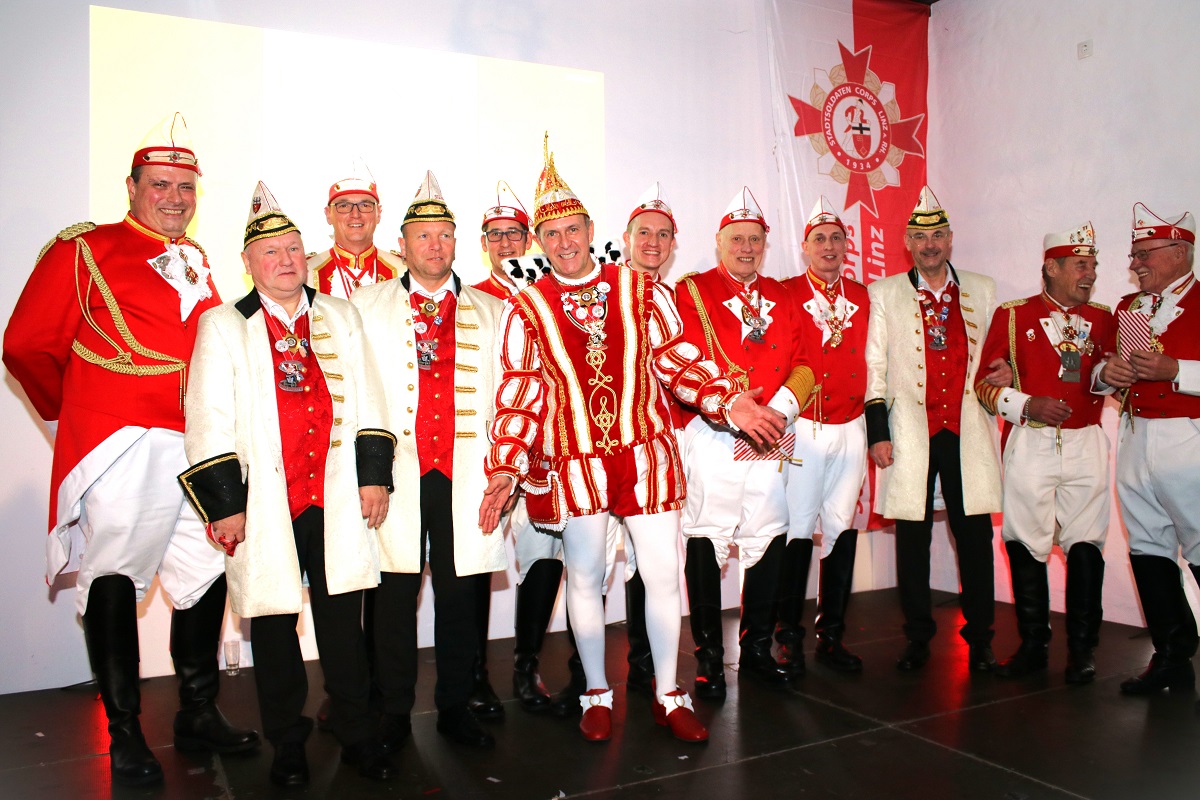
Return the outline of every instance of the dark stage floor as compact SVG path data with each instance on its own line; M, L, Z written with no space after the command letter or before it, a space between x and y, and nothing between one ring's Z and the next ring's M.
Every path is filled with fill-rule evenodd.
M157 678L143 683L143 727L167 774L164 786L147 791L110 787L103 708L88 691L55 690L0 696L0 798L156 797L185 800L204 798L470 798L548 800L555 797L762 800L772 798L994 798L1001 800L1056 798L1195 798L1200 792L1200 722L1192 696L1120 697L1117 683L1144 667L1151 643L1141 630L1106 622L1098 655L1099 678L1089 687L1064 684L1065 646L1058 614L1049 673L1018 682L968 673L955 597L938 593L940 633L933 643L934 659L919 673L900 673L892 666L904 644L892 590L855 594L847 643L866 660L864 674L845 677L813 663L809 637L809 672L790 690L774 690L729 672L729 698L721 707L697 702L698 715L712 728L711 742L700 746L680 743L652 724L648 698L624 694L624 626L609 626L609 673L617 690L614 738L609 744L589 744L580 739L575 722L527 714L510 701L505 721L490 726L499 741L495 750L478 752L450 744L435 733L432 651L424 651L413 738L396 757L403 774L396 783L372 784L338 762L339 748L328 734L314 733L307 746L313 781L303 792L278 789L266 780L272 750L247 757L193 756L177 753L171 745L171 722L176 705L174 678ZM221 707L236 724L258 726L252 676L247 671L223 680ZM543 652L543 675L552 691L565 681L566 636L554 634ZM503 698L510 696L512 640L491 642L491 679ZM1010 605L998 605L996 652L1003 659L1017 644ZM689 691L694 669L685 622L680 681ZM727 661L736 661L736 612L726 612ZM312 663L310 713L321 700L319 667Z

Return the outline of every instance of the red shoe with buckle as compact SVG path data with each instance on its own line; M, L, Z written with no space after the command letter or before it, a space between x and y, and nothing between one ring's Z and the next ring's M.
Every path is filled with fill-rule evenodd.
M658 697L653 704L654 722L660 726L669 727L675 738L681 741L693 743L707 742L709 735L708 730L698 719L694 713L690 698L687 693L681 690L675 691Z
M581 696L580 701L583 708L583 714L580 724L581 733L586 740L594 742L604 742L611 739L612 731L612 710L613 692L608 689L592 689Z

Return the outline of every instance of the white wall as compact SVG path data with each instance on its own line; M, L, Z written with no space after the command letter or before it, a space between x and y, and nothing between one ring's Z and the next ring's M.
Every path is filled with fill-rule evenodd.
M679 218L680 246L671 269L674 276L715 264L712 234L727 202L743 184L751 185L769 213L775 203L765 52L764 13L757 2L729 4L715 0L617 0L601 4L569 4L543 0L511 0L505 3L356 1L273 4L223 0L182 3L167 0L109 3L119 8L362 40L364 48L379 42L602 71L605 75L604 133L607 144L605 199L587 202L598 223L598 237L620 233L637 196L655 179L664 183ZM88 218L88 3L84 0L10 0L0 6L0 75L0 253L0 322L7 319L41 246L64 226ZM6 374L7 390L0 391L0 412L9 422L0 449L6 477L0 492L0 530L4 530L4 558L0 566L0 640L5 647L0 693L68 684L90 678L69 582L63 591L48 590L42 578L50 447L20 389ZM169 606L157 586L141 607L143 675L170 672L166 649ZM411 106L414 125L437 126L438 104L454 98L430 98L416 75L412 85L379 85L379 103ZM511 635L511 574L493 603L492 636ZM187 54L187 42L147 42L162 53L163 70ZM337 98L314 98L308 110L312 124L319 124ZM514 86L510 97L495 99L498 114L520 108L522 87ZM520 192L530 192L537 176L508 176ZM353 58L353 53L314 53L332 64ZM490 185L506 171L500 162L479 181ZM422 614L422 642L432 641L429 609ZM569 182L571 154L559 151L557 160ZM324 193L330 177L313 175L313 193ZM610 603L610 617L621 618L623 602ZM473 252L473 238L464 234L463 251ZM470 220L479 210L458 210L461 218ZM162 98L164 112L175 110L170 97ZM248 188L259 176L245 176Z
M1200 74L1200 54L1195 45L1200 29L1200 5L1184 0L992 0L941 0L934 5L930 29L930 81L929 182L948 211L955 231L955 265L994 276L1001 301L1038 292L1042 235L1067 230L1089 218L1097 227L1100 274L1094 300L1111 305L1134 288L1126 270L1132 204L1142 200L1159 213L1200 209L1200 159L1196 147L1196 76ZM1126 623L1142 624L1127 559L1127 540L1115 504L1106 549L1105 617ZM1011 599L1007 568L997 547L997 597ZM1062 610L1062 562L1058 558L1053 573L1052 604ZM1090 40L1094 46L1091 58L1077 59L1077 43ZM1115 442L1115 410L1110 404L1105 425ZM952 586L941 572L942 589Z

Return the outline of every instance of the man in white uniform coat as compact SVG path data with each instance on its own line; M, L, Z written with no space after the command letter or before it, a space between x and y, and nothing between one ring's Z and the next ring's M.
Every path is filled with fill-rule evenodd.
M191 467L179 477L190 500L210 529L210 536L225 549L230 598L234 612L250 621L255 660L255 682L265 735L276 749L269 776L276 785L299 786L310 779L304 747L314 722L303 715L308 686L296 628L303 605L302 579L305 575L321 665L330 702L328 726L343 746L341 759L374 781L394 778L398 773L376 740L368 703L370 685L361 619L362 591L376 586L380 575L375 531L388 513L394 436L384 429L380 392L374 369L365 358L361 320L351 305L306 287L304 251L299 231L261 182L253 197L242 256L255 288L242 299L211 310L201 318L187 396L185 444Z
M473 666L477 652L476 576L507 568L502 536L479 530L476 504L486 485L482 462L488 446L487 427L494 414L497 330L503 302L462 283L452 271L455 251L455 223L432 173L428 173L405 217L399 246L410 271L396 280L357 290L351 300L361 311L369 345L379 365L390 426L399 437L395 465L396 503L407 512L391 516L380 529L383 578L376 595L375 637L377 682L385 706L381 736L387 749L399 747L410 733L417 672L417 603L425 565L429 566L434 589L437 731L452 741L474 747L491 747L495 742L467 707L474 684Z
M970 646L968 665L973 672L991 671L996 663L991 647L994 616L992 528L990 514L1002 508L995 422L975 399L974 388L981 350L995 306L995 286L992 278L954 269L949 262L953 235L947 215L927 186L911 216L905 238L915 266L906 273L879 280L868 286L871 308L867 346L868 379L865 409L871 458L880 470L875 509L884 516L895 520L898 583L908 643L896 666L903 671L919 669L929 660L929 643L936 631L929 585L931 532L936 482L938 477L958 555L964 625L960 634Z

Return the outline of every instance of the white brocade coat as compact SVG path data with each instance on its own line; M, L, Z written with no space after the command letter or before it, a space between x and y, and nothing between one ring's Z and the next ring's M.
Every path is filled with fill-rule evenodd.
M871 304L866 355L868 371L866 402L882 398L886 404L895 464L878 471L875 511L890 519L921 520L925 517L929 456L929 425L925 402L927 377L924 370L926 342L919 296L908 272L874 282L868 286ZM960 448L964 510L969 515L1001 511L1001 494L997 422L980 405L974 391L980 355L995 305L995 283L990 277L963 271L954 272L960 288L960 304L968 342L968 359L960 421Z
M187 392L185 445L189 462L193 465L229 452L236 453L247 485L246 539L225 562L232 609L242 618L302 612L301 577L290 517L281 442L276 387L280 374L275 368L264 313L254 291L248 298L212 309L201 316ZM314 293L310 312L312 344L333 399L333 422L324 484L325 558L329 594L338 594L379 585L378 542L361 515L355 444L359 429L385 429L381 390L374 371L366 362L361 322L357 311L346 301ZM251 298L260 307L247 317L238 309Z
M415 432L418 403L440 403L454 420L452 495L456 575L461 576L504 570L508 564L501 531L485 535L478 525L479 510L487 484L482 463L489 446L488 433L495 411L496 382L499 375L498 328L504 302L470 286L459 287L454 324L455 341L454 390L452 398L421 398L412 311L405 277L361 288L352 294L352 302L360 311L369 345L380 367L388 424L384 426L397 436L392 512L379 530L382 571L396 573L418 573L421 568L420 466Z

